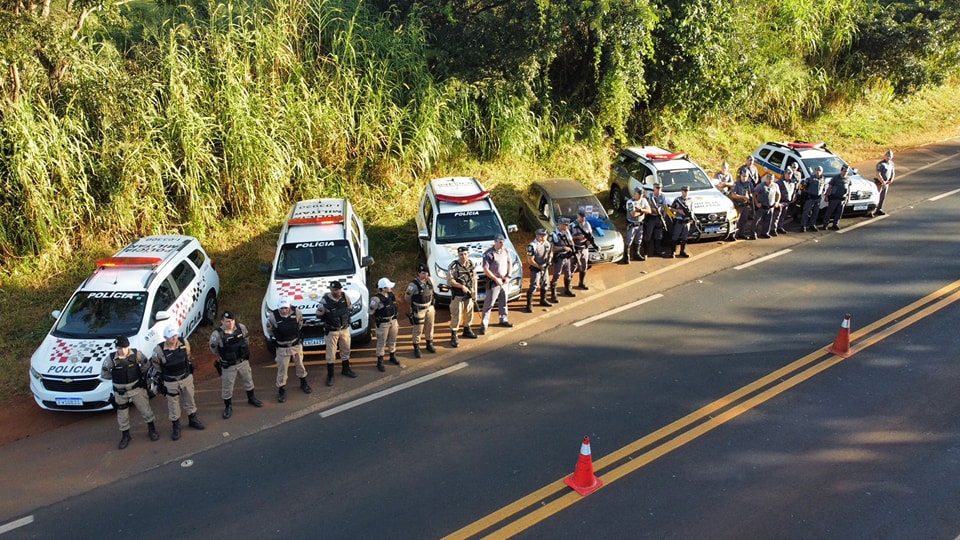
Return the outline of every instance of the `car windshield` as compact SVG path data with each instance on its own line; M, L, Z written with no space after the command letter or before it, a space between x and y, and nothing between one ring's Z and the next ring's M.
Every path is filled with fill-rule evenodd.
M679 192L683 186L688 186L691 191L703 190L712 188L713 184L704 172L698 168L690 168L688 169L681 169L665 170L660 172L660 180L663 192Z
M283 245L278 258L275 274L275 278L297 278L327 276L341 276L355 273L355 267L354 260L349 243L345 240L333 240L323 241L292 243Z
M611 225L608 217L606 213L595 196L591 195L592 196L553 199L553 206L555 218L566 217L572 220L577 218L578 211L584 210L586 217L600 220L604 225Z
M823 174L827 177L835 176L839 175L841 167L846 164L843 160L836 156L829 156L822 158L810 158L804 159L804 165L812 175L817 167L823 167Z
M460 243L492 240L496 234L505 234L499 218L496 213L490 210L483 210L479 211L470 211L456 212L438 215L436 225L436 240L437 244Z
M139 332L144 316L147 297L146 292L124 292L111 291L107 292L80 292L74 295L57 322L52 334L57 337L95 339L115 338L121 335L129 336Z

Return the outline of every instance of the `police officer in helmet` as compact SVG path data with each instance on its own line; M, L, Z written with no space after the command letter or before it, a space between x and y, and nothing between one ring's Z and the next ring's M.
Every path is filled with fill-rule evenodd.
M295 372L300 381L300 389L307 394L313 392L306 379L307 373L303 361L303 350L301 342L301 331L304 323L301 309L292 307L290 300L285 297L281 297L278 302L278 308L268 313L267 328L268 338L275 344L276 352L277 374L276 385L278 389L278 402L282 403L286 402L285 384L286 386L288 368L291 361L295 364Z
M322 297L316 313L317 318L322 320L326 326L326 359L327 373L326 386L333 386L334 364L336 353L339 346L342 367L341 374L351 378L357 378L356 373L350 368L351 336L350 320L352 305L350 299L344 291L340 281L332 281L329 286L329 292Z
M381 372L385 372L384 361L384 351L389 352L389 362L395 366L404 367L396 357L396 343L399 325L397 318L398 312L394 290L395 283L383 276L378 282L379 292L370 298L369 313L374 319L376 331L376 339L377 369Z
M150 365L148 360L139 350L131 349L128 337L120 336L115 340L116 351L103 363L101 377L107 380L112 380L113 386L113 393L112 398L117 410L117 418L122 436L118 448L125 449L131 440L129 432L129 408L131 404L135 405L147 425L149 438L155 442L159 437L154 424L155 415L149 402L149 397L146 390L143 386L143 379Z
M178 440L181 435L180 419L181 415L181 401L188 416L188 426L201 431L206 427L198 420L193 375L193 365L191 361L191 348L187 339L179 337L179 331L175 326L171 325L164 330L164 341L155 347L151 360L159 366L161 373L167 401L169 417L172 423L172 440Z
M252 372L249 361L250 356L249 335L247 328L244 324L236 322L234 312L224 311L222 318L221 326L212 332L209 344L210 348L218 357L214 364L221 376L222 397L224 404L223 418L228 420L232 415L232 397L237 377L239 377L246 392L249 404L259 408L264 404L255 396Z

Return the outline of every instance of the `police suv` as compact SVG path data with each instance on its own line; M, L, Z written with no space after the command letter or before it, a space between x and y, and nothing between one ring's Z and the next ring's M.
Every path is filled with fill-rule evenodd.
M268 314L277 309L281 297L288 299L292 307L301 309L304 319L301 341L306 354L320 354L325 344L325 327L314 315L323 295L329 291L331 281L340 281L352 304L350 315L351 336L361 342L369 341L371 337L367 309L369 305L368 268L373 264L363 223L347 200L326 198L301 201L294 204L281 229L267 290L262 303L262 328L266 337ZM272 353L276 347L268 340L267 345Z
M760 175L771 172L778 178L788 166L794 163L799 165L799 171L803 179L811 177L817 167L823 167L823 176L828 180L838 175L842 166L847 165L845 161L828 149L823 142L808 143L804 142L768 142L761 145L751 154L754 158ZM850 193L846 202L843 215L858 213L871 213L875 211L879 200L879 192L874 182L859 175L856 169L849 167ZM825 200L820 203L822 207L828 206Z
M638 186L648 193L652 192L654 182L659 182L668 205L679 196L682 187L689 186L688 194L697 223L697 227L691 227L690 235L692 239L722 238L735 233L738 214L731 200L715 187L705 172L684 153L674 153L656 146L630 147L622 149L611 167L610 182L610 202L616 210L624 211L626 201ZM668 229L673 223L668 223Z
M68 411L109 410L112 382L100 378L102 363L116 350L114 343L119 336L128 337L131 347L139 350L149 357L153 348L163 340L163 329L170 325L177 327L180 336L187 336L202 323L210 323L216 319L219 278L212 261L194 237L167 235L140 238L111 257L97 260L95 272L81 284L64 309L52 312L56 322L31 358L30 387L37 404L44 409Z
M508 300L520 297L522 281L522 264L515 248L509 238L508 233L517 231L517 225L505 225L490 196L477 179L470 177L445 177L429 181L419 205L416 219L420 247L434 281L438 302L449 304L452 295L448 280L448 267L457 256L457 248L462 245L467 246L478 274L478 297L483 300L487 279L482 269L482 255L493 243L496 235L501 234L506 238L505 245L511 258L511 273L507 289Z

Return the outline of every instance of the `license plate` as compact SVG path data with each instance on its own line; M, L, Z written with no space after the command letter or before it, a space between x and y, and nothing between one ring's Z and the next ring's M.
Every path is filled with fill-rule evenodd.
M706 226L708 227L704 227L704 233L707 234L716 234L720 232L720 226Z
M589 256L589 260L592 261L601 261L606 259L605 254L599 253L590 253Z
M72 397L67 398L63 397L58 397L54 399L57 406L64 406L79 407L83 405L83 401L82 398Z
M303 345L308 347L323 346L325 343L325 338L311 338L303 340Z
M853 211L863 211L867 210L868 206L866 205L856 205L853 207Z

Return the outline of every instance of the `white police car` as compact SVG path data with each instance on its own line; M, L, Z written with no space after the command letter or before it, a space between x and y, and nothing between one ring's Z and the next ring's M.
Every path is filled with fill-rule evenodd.
M112 391L112 382L100 378L102 362L115 352L114 340L121 336L127 337L132 347L149 357L154 346L161 342L163 329L170 325L176 326L181 336L188 336L199 324L215 321L220 281L212 261L194 237L167 235L140 238L111 257L97 260L95 272L82 283L62 311L53 311L55 323L31 359L30 386L37 404L44 409L68 411L106 410L111 408L108 399Z
M293 307L301 310L305 319L301 335L305 354L321 354L325 343L323 329L315 314L321 298L327 292L332 281L339 281L352 303L351 318L351 336L361 342L367 341L371 338L367 309L369 305L368 268L373 264L363 223L347 200L327 198L300 201L294 204L281 230L276 253L272 264L270 281L262 303L262 328L266 337L268 314L277 308L281 297L288 299ZM274 346L268 340L268 346L273 352Z
M679 195L682 187L689 186L688 198L692 200L692 206L698 225L690 230L692 239L723 238L736 232L737 212L731 200L716 188L704 171L684 153L674 153L656 146L630 147L622 149L611 167L610 184L610 203L618 210L623 210L627 199L638 186L647 193L652 192L654 182L659 182L668 206Z
M511 257L511 273L507 290L509 300L520 296L522 283L522 264L515 248L509 238L508 233L517 231L516 225L505 226L490 196L477 179L470 177L445 177L429 181L419 205L416 220L420 247L435 284L438 303L450 304L451 292L448 282L448 267L457 256L457 247L467 246L478 274L478 294L480 299L484 298L487 279L482 269L482 253L494 244L495 235L502 234L506 239L505 246Z

